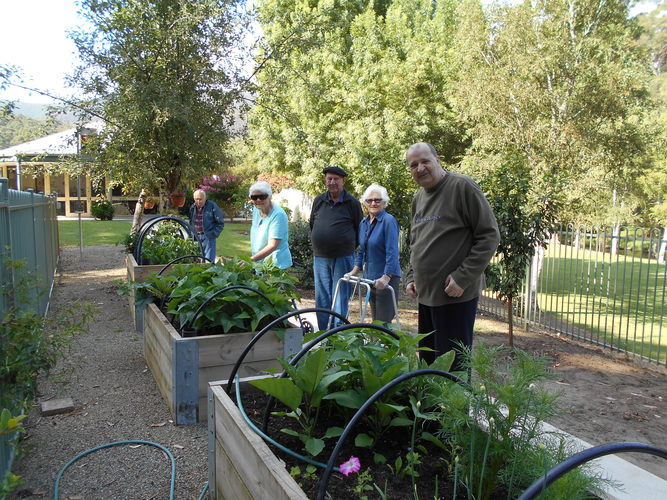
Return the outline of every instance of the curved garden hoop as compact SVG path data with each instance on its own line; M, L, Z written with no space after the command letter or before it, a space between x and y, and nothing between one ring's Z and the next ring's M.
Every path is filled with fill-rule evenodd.
M327 313L335 316L348 324L350 323L346 318L337 312L322 308L313 307L289 312L271 322L256 334L247 345L240 355L229 376L226 390L227 394L231 394L232 385L239 369L244 359L258 340L272 328L293 316L297 316L304 313L317 312Z
M367 409L375 403L383 394L397 385L410 378L425 375L437 375L448 379L465 386L469 386L469 384L451 373L440 370L427 368L407 373L400 376L385 385L377 391L361 406L350 420L341 434L330 456L329 460L320 480L320 486L317 498L319 500L324 500L329 478L334 467L334 464L345 440L352 430L354 426L363 415Z
M183 334L186 330L190 330L190 325L194 323L194 321L204 309L207 304L213 299L222 294L228 291L235 289L245 289L255 293L259 295L265 299L269 304L272 304L271 300L262 292L253 288L243 285L232 285L234 286L229 286L217 291L213 294L201 304L194 314L181 328L181 332L182 336L188 336Z
M189 258L197 258L206 261L210 262L211 264L215 264L212 260L202 255L191 254L189 255L182 256L172 260L161 269L160 270L157 274L157 276L161 276L163 272L176 262Z
M532 483L517 500L531 500L537 497L542 491L559 478L568 472L585 463L597 458L608 455L624 452L635 452L652 454L667 459L667 450L652 445L635 442L616 442L589 448L578 453L570 457L546 472L543 476Z
M148 220L141 226L133 254L137 263L141 265L141 250L144 238L151 227L159 222L170 221L178 223L186 232L190 238L198 243L202 256L204 252L202 243L197 238L190 226L190 225L180 218L172 216L162 216L154 218Z
M388 334L397 340L401 338L397 333L390 329L381 325L362 323L353 323L351 324L341 325L325 332L303 346L303 347L288 363L293 366L312 348L323 340L334 334L350 329L358 328L378 330ZM269 395L264 411L262 419L262 431L266 434L268 423L268 415L273 404L274 398ZM280 374L280 378L285 378L288 374L284 371Z

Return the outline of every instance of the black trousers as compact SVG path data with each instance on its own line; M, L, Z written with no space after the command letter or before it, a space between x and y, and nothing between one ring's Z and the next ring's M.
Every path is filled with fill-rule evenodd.
M420 352L420 357L430 364L440 355L454 349L460 350L459 343L472 348L474 325L478 301L478 297L466 302L431 307L419 303L418 309L418 333L433 333L420 342L420 347L429 347L436 352L424 351ZM462 371L460 352L457 352L451 371Z

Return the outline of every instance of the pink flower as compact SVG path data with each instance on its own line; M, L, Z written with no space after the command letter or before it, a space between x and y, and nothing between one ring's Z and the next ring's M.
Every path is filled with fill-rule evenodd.
M354 473L359 471L361 467L360 465L360 461L357 457L351 456L349 460L341 464L339 467L340 472L347 477L350 473Z

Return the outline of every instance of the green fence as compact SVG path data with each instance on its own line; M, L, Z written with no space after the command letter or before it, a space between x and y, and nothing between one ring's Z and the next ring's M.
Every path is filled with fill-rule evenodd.
M526 326L533 325L662 365L667 365L667 330L665 302L667 295L667 268L665 262L666 241L663 232L659 229L563 226L554 233L546 250L540 250L528 270L522 295L516 302L515 315ZM507 306L491 293L485 292L480 302L480 309L503 318L507 318Z
M24 192L8 189L8 180L0 177L0 251L2 256L0 268L0 280L3 290L14 290L11 286L3 286L18 282L18 273L27 271L35 276L39 288L46 292L42 293L35 290L32 304L16 303L17 306L34 308L42 314L46 314L54 281L59 252L58 239L58 229L56 211L56 198L28 191ZM7 474L11 469L17 438L16 434L0 434L0 484L2 484ZM12 294L0 293L0 310L4 319L6 309L11 306L15 298ZM18 269L4 263L21 261L26 264ZM8 408L13 415L23 412L22 408ZM0 338L0 347L6 339Z
M24 269L35 274L40 289L47 291L35 297L34 307L44 315L47 311L59 254L58 231L55 197L32 192L31 189L25 192L8 189L8 180L0 177L0 250L4 259L25 262ZM3 284L15 281L17 270L0 265L0 279ZM4 312L8 304L4 301L12 299L3 295L0 299L0 311Z

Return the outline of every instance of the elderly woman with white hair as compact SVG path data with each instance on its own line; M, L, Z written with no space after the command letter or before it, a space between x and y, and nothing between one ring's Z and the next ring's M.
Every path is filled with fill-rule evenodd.
M396 313L390 292L386 289L388 284L392 287L398 300L401 273L398 242L399 234L399 226L395 218L385 211L389 198L387 191L384 187L373 183L365 191L361 199L369 214L360 222L359 237L359 245L355 259L355 265L350 274L356 275L363 270L363 277L374 281L374 287L371 291L370 303L373 319L388 323L392 321Z
M249 188L249 196L254 205L251 229L250 233L252 260L256 262L271 262L278 268L284 269L292 266L292 259L288 244L288 219L284 210L279 205L272 203L272 188L266 181L258 181Z

